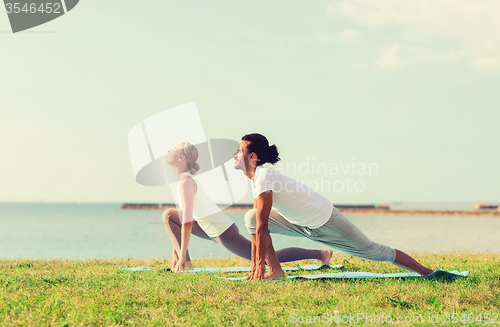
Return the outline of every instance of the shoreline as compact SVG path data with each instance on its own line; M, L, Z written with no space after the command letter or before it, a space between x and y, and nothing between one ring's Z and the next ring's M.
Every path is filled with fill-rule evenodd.
M349 214L353 215L357 214L364 215L410 215L455 216L471 216L494 217L500 217L500 211L493 209L478 209L467 211L445 210L391 210L389 205L380 205L376 207L372 205L333 205L343 214ZM121 206L120 210L161 210L174 209L177 207L172 204L136 204L126 203ZM252 205L242 205L236 204L223 209L224 212L246 212L252 208Z
M0 257L0 263L11 262L31 263L38 262L105 262L122 261L129 264L131 261L156 264L161 264L161 262L170 262L173 258L159 257L145 257L109 256L92 257L72 258L67 257L33 258L26 257L20 258L14 258ZM431 251L417 251L413 250L406 253L415 256L454 256L473 255L477 256L488 255L500 255L500 252L493 252L486 250L475 251L467 249L455 249L449 252ZM230 256L223 256L197 257L191 259L196 263L198 267L205 267L215 266L210 263L217 261L241 261L240 266L250 266L250 261L233 254ZM341 263L337 259L342 256L349 257L351 256L341 251L334 251L332 258L331 264ZM297 266L292 262L282 262L281 266ZM297 262L314 262L318 259L305 259L303 260L297 260ZM357 258L360 261L365 259Z

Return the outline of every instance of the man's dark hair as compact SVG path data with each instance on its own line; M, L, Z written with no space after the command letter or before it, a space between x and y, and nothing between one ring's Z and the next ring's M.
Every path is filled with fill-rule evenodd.
M268 162L274 164L280 160L279 153L277 148L274 144L270 146L268 141L266 137L260 134L256 133L248 134L242 137L242 140L250 142L246 145L249 153L255 152L257 156L259 161L259 166Z

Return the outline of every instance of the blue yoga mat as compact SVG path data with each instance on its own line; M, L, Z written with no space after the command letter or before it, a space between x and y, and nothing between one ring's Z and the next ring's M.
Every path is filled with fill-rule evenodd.
M362 272L349 272L335 273L317 274L305 275L291 276L287 276L287 279L308 279L312 280L317 279L350 279L373 278L420 278L433 279L441 277L444 277L452 279L458 277L466 277L469 275L469 271L464 271L460 272L456 270L449 272L438 270L431 274L426 276L422 276L417 273L390 273L382 274L378 273ZM243 281L246 277L218 277L220 278L232 281Z
M192 270L183 271L189 273L201 273L199 272L214 273L224 272L228 273L247 272L251 272L251 267L224 267L206 268L203 267L199 268L195 268ZM330 268L333 269L340 269L344 267L344 265L325 265L312 264L299 267L283 267L283 271L298 271L302 270L311 271ZM148 271L153 270L156 268L146 267L135 267L125 268L121 266L118 268L123 271ZM161 268L160 270L170 271L170 268Z

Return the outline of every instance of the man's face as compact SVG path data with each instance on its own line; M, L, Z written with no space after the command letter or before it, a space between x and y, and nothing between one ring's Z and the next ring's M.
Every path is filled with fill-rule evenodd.
M252 155L248 153L247 144L250 142L246 141L243 141L243 139L240 143L239 147L233 157L235 159L234 168L246 172L246 167L248 167L248 163L251 156Z

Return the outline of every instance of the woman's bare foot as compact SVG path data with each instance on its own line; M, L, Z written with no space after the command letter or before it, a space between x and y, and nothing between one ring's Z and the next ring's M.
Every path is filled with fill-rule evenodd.
M264 276L264 279L269 280L276 280L285 279L286 277L286 276L283 270L281 269L272 271L267 272Z
M186 263L185 270L191 270L193 269L193 265L192 265L191 261L187 261Z
M333 251L328 249L322 249L321 252L321 264L324 265L328 265L330 264L330 260L333 254Z

